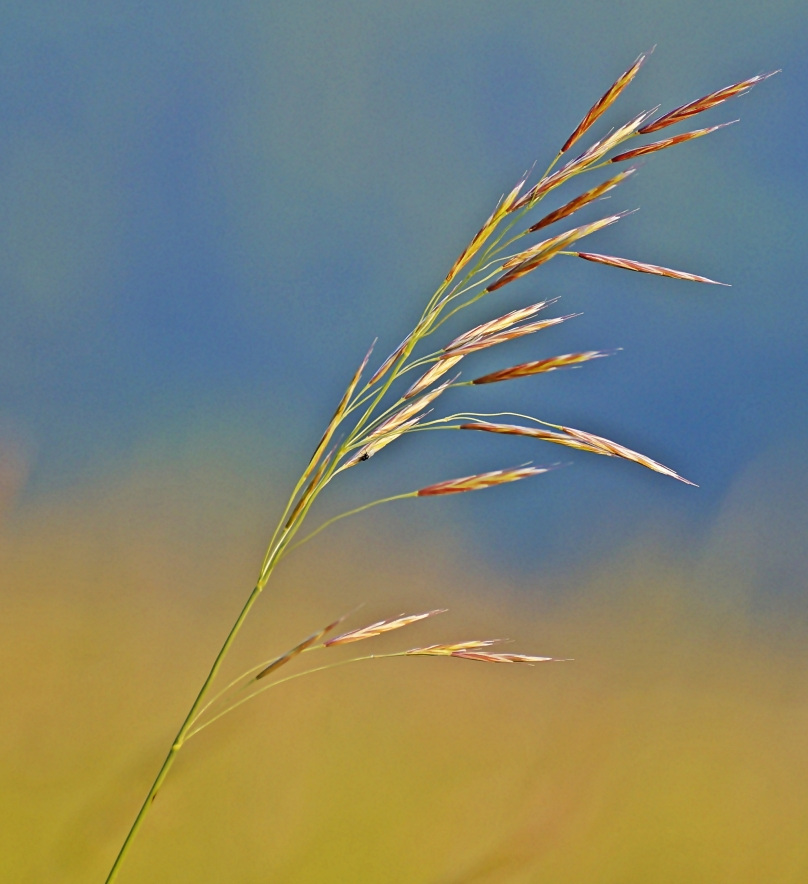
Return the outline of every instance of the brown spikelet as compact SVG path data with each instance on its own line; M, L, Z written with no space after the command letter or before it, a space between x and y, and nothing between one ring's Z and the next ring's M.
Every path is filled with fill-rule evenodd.
M448 609L437 609L423 613L410 615L401 614L397 617L378 621L365 627L352 630L323 643L325 647L329 647L351 643L378 636L398 629L441 613L445 613Z
M525 363L490 373L474 379L470 383L477 385L486 384L515 379L534 375L576 365L597 358L613 355L614 350L608 351L588 351L563 355Z
M444 349L444 353L448 354L452 350L457 349L474 340L503 330L511 327L522 321L531 317L546 307L556 302L558 298L542 301L524 308L517 309L497 318L481 324L461 334L451 341Z
M503 264L504 274L487 287L486 292L492 292L517 279L531 272L576 241L620 220L627 213L619 213L589 224L578 227L564 232L541 242L511 258Z
M526 436L552 442L576 449L596 453L603 453L602 449L584 443L567 435L535 427L526 427L514 425L491 423L483 421L476 421L472 423L459 424L459 430L478 430L502 434Z
M375 342L374 341L351 380L335 412L313 454L308 465L301 478L301 483L311 475L336 428L339 424L346 410L363 371L369 361Z
M639 134L648 134L674 124L709 109L749 90L757 84L779 72L774 71L768 73L755 76L723 88L694 101L678 107L639 129Z
M595 200L618 185L636 171L636 166L619 173L606 181L592 188L546 216L529 228L527 232L535 232L560 220L574 213Z
M478 490L544 473L561 465L555 464L550 466L538 467L525 466L516 468L505 469L439 482L416 491L416 496L433 496Z
M495 210L457 259L447 275L444 284L448 284L480 249L503 218L511 211L526 180L525 175L507 196L503 198Z
M561 427L562 431L574 439L592 447L596 452L609 456L613 456L632 461L654 471L676 479L688 485L697 487L694 483L684 478L671 469L637 452L599 436L583 431L567 427Z
M351 614L346 614L331 623L321 630L313 634L273 661L264 668L255 676L255 680L260 680L291 660L310 647L317 643L326 635L342 623Z
M576 256L585 260L625 269L678 279L727 286L728 284L713 280L702 276L629 259L592 253L578 252L572 252Z
M631 67L626 70L593 106L581 121L575 130L562 147L560 153L566 152L597 120L616 100L634 78L652 50L647 53L641 54Z
M417 380L412 385L404 394L402 398L406 400L411 398L421 392L447 372L462 359L462 355L450 355L437 361Z
M521 325L503 332L474 340L464 346L452 351L452 355L464 356L492 346L524 336L564 322L582 314L570 314L563 316Z
M622 153L610 159L610 162L614 163L624 161L655 152L686 141L701 137L738 122L738 120L734 120L710 127L700 129L687 132Z

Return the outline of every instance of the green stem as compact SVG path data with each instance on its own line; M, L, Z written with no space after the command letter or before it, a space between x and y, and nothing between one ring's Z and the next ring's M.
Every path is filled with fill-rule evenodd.
M333 517L325 522L316 529L297 542L288 547L284 552L290 552L312 539L321 532L336 522L342 519L359 513L375 506L389 502L417 496L417 491L415 492L408 492L373 501Z
M196 698L172 743L171 747L123 843L106 879L106 884L111 884L116 878L123 862L144 820L146 815L184 742L202 704L226 656L246 618L266 584L265 578L255 586L238 616L218 654ZM276 547L273 557L276 561L279 549Z
M340 661L324 665L290 675L268 684L235 702L202 724L195 727L186 734L188 740L219 719L270 688L275 687L298 678L336 668L349 664L374 659L382 659L405 656L406 652L399 651L385 654L372 654Z

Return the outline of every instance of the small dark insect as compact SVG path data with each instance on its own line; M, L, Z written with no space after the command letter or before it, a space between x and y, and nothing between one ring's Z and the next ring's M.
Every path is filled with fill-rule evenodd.
M359 458L360 461L366 461L368 460L370 456L368 452L364 452Z

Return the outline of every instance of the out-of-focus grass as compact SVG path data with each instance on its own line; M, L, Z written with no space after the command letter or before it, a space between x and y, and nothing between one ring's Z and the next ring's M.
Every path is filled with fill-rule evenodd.
M398 659L359 664L280 686L193 739L174 767L120 877L126 882L366 882L444 884L511 882L803 882L808 874L808 656L805 621L750 605L756 574L733 571L733 529L697 561L677 562L650 541L559 593L549 594L539 575L531 586L514 587L461 554L450 540L411 531L419 503L409 509L336 530L280 570L228 668L231 674L288 646L362 600L368 604L352 623L444 605L450 613L362 647L381 651L434 641L509 635L518 638L515 650L575 658L575 662L522 668L437 659ZM0 880L19 882L102 880L170 740L255 572L271 513L260 483L210 462L193 464L143 467L63 496L45 498L7 515L0 544L2 691L0 822Z

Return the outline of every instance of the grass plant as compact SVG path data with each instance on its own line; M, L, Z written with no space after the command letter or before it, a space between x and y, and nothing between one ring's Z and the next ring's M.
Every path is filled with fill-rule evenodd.
M746 92L772 73L750 77L657 116L658 107L640 114L597 139L577 155L569 153L627 88L647 59L647 53L640 56L591 107L544 172L533 184L529 172L501 200L458 258L427 303L413 329L365 380L374 347L363 357L302 474L296 482L269 543L255 583L175 737L109 872L107 883L114 881L176 758L187 741L266 690L296 678L346 664L383 657L435 656L491 663L540 663L555 658L502 651L496 639L485 638L417 646L386 654L368 654L324 662L283 676L279 671L298 657L317 652L324 661L330 649L368 640L441 614L443 610L403 614L334 634L355 611L320 628L283 653L260 662L214 692L220 670L248 616L283 558L340 519L391 501L476 491L540 475L562 464L522 464L445 480L369 502L325 521L306 534L302 531L318 498L339 475L356 468L405 435L417 432L475 431L527 437L586 452L625 459L690 485L694 484L666 466L623 445L594 434L533 416L508 412L486 413L464 411L436 417L432 409L446 390L514 380L578 365L611 355L612 351L584 350L521 363L461 381L455 369L479 351L532 334L574 318L576 313L537 319L559 299L548 299L506 312L457 334L446 343L449 322L460 323L465 309L527 275L557 256L572 257L624 269L706 284L724 284L700 275L631 259L577 250L576 243L623 219L629 212L617 212L534 241L535 234L574 215L616 188L636 172L637 166L625 168L536 219L537 210L555 189L582 174L606 169L717 131L730 123L699 128L630 148L636 139L678 124Z

